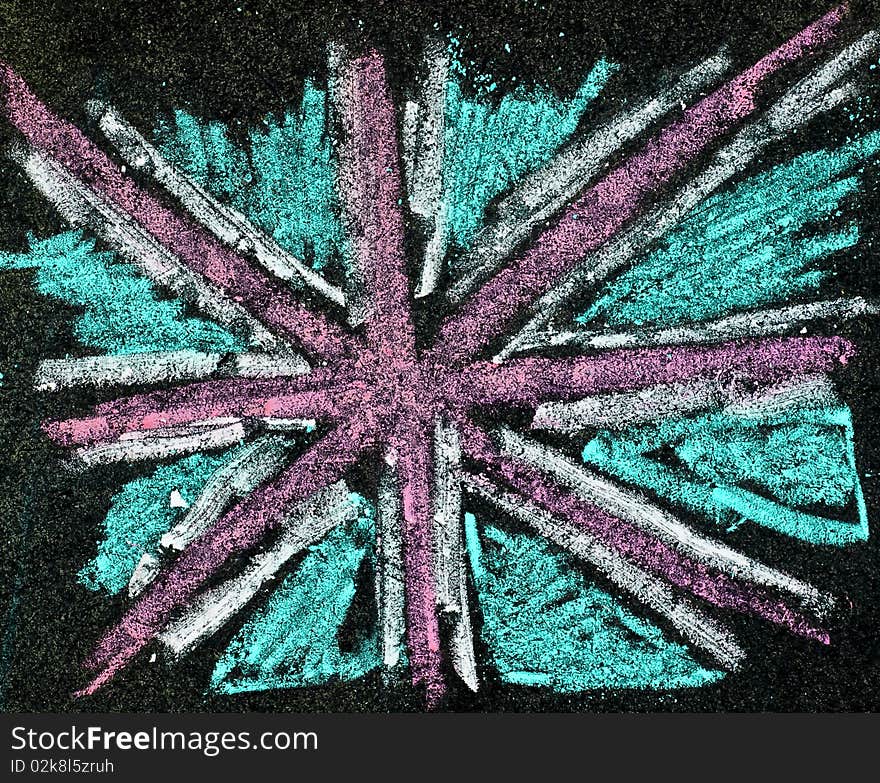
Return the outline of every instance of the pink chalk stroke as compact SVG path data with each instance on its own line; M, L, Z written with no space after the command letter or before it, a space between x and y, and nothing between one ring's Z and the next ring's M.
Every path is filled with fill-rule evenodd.
M471 402L479 406L503 403L536 406L551 400L566 400L607 393L628 391L660 384L689 381L704 376L725 377L770 383L792 375L832 371L844 365L854 351L853 343L841 337L787 337L783 338L739 340L709 347L695 346L677 346L607 350L596 355L558 358L531 357L511 360L499 365L489 362L476 363L462 371Z
M810 620L762 587L744 583L716 569L696 561L629 522L612 516L596 506L569 493L548 477L496 449L488 435L470 421L459 422L464 436L462 443L465 454L480 463L499 479L538 504L550 514L566 520L585 530L632 562L717 607L750 613L788 629L797 635L827 644L831 641L826 631L815 626Z
M166 568L125 614L120 622L104 636L85 664L99 672L93 681L78 694L92 694L132 660L163 628L173 611L193 598L206 583L229 558L256 545L281 522L293 504L310 496L341 478L374 443L375 433L363 419L346 421L313 444L277 477L262 485L234 506Z
M340 151L340 189L357 272L362 281L368 312L366 320L368 343L379 355L381 361L412 362L415 354L415 335L411 315L411 297L404 248L403 189L397 137L397 119L386 76L384 60L377 52L373 51L342 66L337 84L339 109L344 131L344 142Z
M307 375L291 379L228 379L192 383L176 389L137 395L110 401L96 406L94 415L44 423L42 428L53 441L63 446L90 445L115 440L125 433L140 432L190 424L228 417L252 418L275 417L337 420L351 413L354 407L364 403L364 391L360 385L338 381L335 385Z
M356 269L365 291L367 345L375 354L373 383L386 390L382 419L385 427L390 429L390 444L395 453L403 507L402 539L408 654L414 685L425 687L428 706L436 706L446 689L442 672L433 557L431 440L425 423L430 421L430 404L436 399L426 375L417 367L411 293L404 248L403 190L397 138L397 119L386 76L384 61L374 50L343 65L336 84L345 140L340 151L340 188Z
M117 165L79 130L50 111L8 65L0 63L0 87L3 91L2 106L4 115L25 137L29 143L61 164L73 175L136 222L191 269L222 289L267 326L302 346L305 351L318 358L329 360L339 359L356 352L356 342L335 323L302 305L290 289L274 283L266 275L192 221L175 213L125 175Z
M664 129L640 151L580 196L557 221L543 232L532 246L494 276L442 324L432 353L444 362L455 363L474 358L495 338L502 334L523 308L545 293L586 254L602 245L636 214L647 198L697 157L712 142L727 132L754 111L760 90L770 77L783 67L815 51L835 37L837 28L845 13L845 5L831 11L722 87L685 111L681 118Z
M432 442L428 424L403 417L398 423L391 442L397 453L396 468L401 488L403 504L402 539L407 630L407 648L414 685L426 687L428 706L436 706L445 691L440 643L434 559L432 487L433 479Z

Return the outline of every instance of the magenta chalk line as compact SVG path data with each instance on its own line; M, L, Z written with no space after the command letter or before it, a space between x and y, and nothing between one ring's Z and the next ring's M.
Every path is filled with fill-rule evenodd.
M252 418L277 417L286 418L337 419L346 415L357 402L361 402L364 394L359 386L339 383L322 387L310 382L309 376L291 380L267 379L263 380L229 379L190 384L170 392L149 393L111 401L97 406L94 415L44 423L42 428L53 441L63 446L90 445L114 440L124 433L147 431L231 417Z
M338 87L340 112L345 132L345 140L340 153L340 187L359 276L363 281L369 310L366 325L369 346L384 360L412 362L415 354L415 337L411 314L411 297L404 248L404 222L401 203L403 191L397 137L397 120L386 75L384 60L377 52L372 51L344 66Z
M396 467L401 486L403 515L402 537L408 652L414 685L425 687L429 706L435 706L446 689L442 673L433 557L431 492L432 480L431 442L424 423L432 395L420 398L418 386L423 376L416 371L415 335L404 247L404 223L402 211L402 187L395 114L382 57L375 50L344 65L338 84L340 112L346 136L340 155L340 189L346 209L349 232L368 310L366 325L368 345L375 354L380 386L386 376L388 387L399 386L395 407L411 408L411 415L390 412L389 418L396 420L390 440L397 454Z
M717 346L676 346L642 349L614 349L592 356L556 358L535 357L509 360L500 365L489 362L475 363L463 371L462 378L474 404L483 405L497 403L537 405L553 399L572 399L607 393L628 391L655 385L688 381L701 376L730 376L732 381L743 378L765 383L778 380L789 375L831 371L844 365L855 352L851 341L838 337L791 337L728 342Z
M397 452L397 469L401 487L403 511L402 541L406 603L408 653L414 684L426 687L428 706L435 706L445 691L440 643L434 558L432 492L433 476L432 442L426 423L400 418L391 441Z

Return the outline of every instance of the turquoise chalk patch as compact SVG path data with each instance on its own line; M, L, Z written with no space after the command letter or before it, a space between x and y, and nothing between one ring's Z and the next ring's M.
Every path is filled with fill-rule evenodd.
M857 192L861 182L857 176L842 176L880 151L880 131L835 149L807 153L709 198L665 236L660 247L602 287L594 303L576 320L593 328L651 325L658 326L711 319L739 311L782 303L798 295L817 291L830 272L825 260L834 253L855 246L860 236L856 223L816 233L816 226L837 214L843 201Z
M307 80L298 110L267 117L262 127L250 129L245 145L234 144L226 126L221 122L200 120L182 110L176 111L172 122L161 123L155 132L159 148L169 161L178 166L214 196L239 210L292 254L317 268L324 268L333 258L346 258L346 247L339 212L340 207L336 191L337 160L326 129L327 94Z
M247 345L216 324L202 319L184 316L184 303L175 299L159 299L151 282L112 252L96 251L94 241L85 238L81 231L71 231L45 239L29 238L30 251L23 253L0 253L0 269L35 269L37 289L42 294L60 299L83 310L74 323L75 336L85 344L112 355L154 351L192 350L224 353L242 351Z
M564 101L543 88L519 89L494 102L482 94L472 97L465 96L461 84L463 73L460 65L453 69L458 78L451 78L447 84L443 171L443 198L452 240L462 248L469 248L476 233L483 222L485 209L492 199L504 191L524 174L544 164L575 130L586 108L598 95L619 66L601 59L592 69L575 95Z
M801 408L773 416L750 418L718 412L691 418L671 419L618 432L602 431L584 447L583 459L629 483L646 488L668 502L704 514L720 525L735 526L746 520L814 544L842 545L867 539L869 532L866 509L855 462L851 413L847 407ZM662 450L674 460L653 457Z
M685 647L667 639L656 625L634 615L609 594L591 585L569 557L538 538L521 533L508 533L486 523L479 532L474 514L465 514L466 544L483 619L482 636L501 679L507 683L548 687L561 692L576 692L601 688L666 689L703 686L721 679L725 673L700 667Z
M362 676L381 664L379 640L375 626L349 650L340 646L339 632L354 600L358 573L364 558L372 558L374 529L372 508L359 496L352 496L361 511L355 523L337 526L319 543L310 547L298 568L288 576L234 638L218 661L211 680L211 689L226 694L318 685L335 678L351 680Z
M91 590L104 589L113 595L124 589L142 556L148 553L156 554L161 537L185 514L185 509L171 507L169 497L172 490L178 490L185 501L190 505L197 499L212 474L233 457L233 451L218 455L193 455L167 465L161 465L150 475L129 481L113 498L104 522L105 538L99 546L98 555L79 572L79 581Z

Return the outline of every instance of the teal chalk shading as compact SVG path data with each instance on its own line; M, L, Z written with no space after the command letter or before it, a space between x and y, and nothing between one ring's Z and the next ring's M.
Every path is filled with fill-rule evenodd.
M596 300L577 320L594 326L663 325L705 320L760 306L782 303L797 295L817 291L830 272L827 264L820 263L836 252L855 246L859 238L859 227L853 222L833 230L818 231L819 224L839 215L842 203L858 192L860 177L847 173L861 166L880 149L880 132L874 132L834 150L823 150L804 154L710 198L665 236L660 247L648 254L646 258L602 287Z
M600 688L665 689L702 686L721 679L725 673L700 667L685 647L668 640L656 626L631 614L609 594L590 585L571 559L540 539L521 533L508 533L488 524L479 533L474 515L465 514L466 544L483 619L482 634L502 681L529 686L545 686L561 692L575 692Z
M125 589L143 553L156 553L161 537L186 513L185 509L170 507L169 495L175 488L189 505L197 499L211 475L234 456L234 450L220 455L193 455L170 464L159 466L152 474L129 481L114 497L104 521L105 537L99 547L97 556L79 572L79 581L91 590L104 589L113 595Z
M244 145L234 144L226 126L222 122L201 120L182 110L175 111L173 121L160 123L156 131L158 146L165 156L216 197L239 210L294 255L319 269L336 257L345 258L345 245L336 190L337 162L326 128L327 94L307 80L298 110L267 117L262 127L250 129Z
M334 528L323 541L309 548L299 567L288 576L234 638L218 662L212 676L211 689L226 694L317 685L334 679L351 680L362 676L382 663L376 627L349 650L340 646L339 632L354 600L358 573L364 559L373 557L374 524L372 507L360 496L353 495L350 501L358 504L361 513L355 522Z
M160 123L155 134L162 153L214 195L243 212L290 252L320 268L347 256L336 186L338 162L326 133L327 93L307 80L299 110L266 119L264 127L249 131L247 145L240 146L232 142L227 127L220 122L200 120L179 109L171 122ZM564 101L542 88L519 89L493 103L484 88L476 97L467 97L462 90L463 71L459 65L447 85L443 172L443 193L451 237L462 247L469 247L489 202L527 172L544 163L575 130L586 107L594 100L618 66L603 60L597 63L574 96Z
M498 101L491 101L485 88L472 97L467 96L462 87L465 76L463 68L455 63L447 86L443 170L443 199L452 240L461 248L469 248L478 229L484 221L484 213L489 202L525 174L549 160L558 148L575 130L586 108L599 94L618 66L601 59L587 76L576 94L568 100L562 100L543 88L519 89L505 95Z
M0 253L0 269L35 269L38 291L84 309L74 322L74 334L82 342L109 354L124 354L153 351L190 350L221 352L243 351L247 346L219 326L208 321L184 316L184 304L178 300L162 300L158 298L152 283L111 252L96 250L94 241L86 238L81 231L71 231L40 240L29 236L29 251L25 253Z
M792 537L815 544L839 546L868 539L869 530L866 509L855 462L851 413L845 406L807 408L755 419L718 412L692 418L672 419L619 432L601 431L584 448L583 459L627 482L644 487L670 503L704 514L718 524L735 527L747 520Z

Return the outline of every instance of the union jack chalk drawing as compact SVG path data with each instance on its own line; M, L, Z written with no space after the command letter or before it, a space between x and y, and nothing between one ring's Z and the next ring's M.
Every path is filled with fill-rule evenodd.
M320 685L383 670L386 683L411 681L429 708L444 707L451 684L479 692L486 679L561 692L619 689L668 690L705 687L742 667L753 652L739 637L743 622L770 625L819 647L835 644L833 628L846 597L813 585L793 563L772 563L728 540L741 526L821 548L860 547L869 535L855 455L852 418L834 379L859 351L836 327L879 311L870 297L834 291L834 255L860 246L862 225L850 214L880 147L880 131L855 126L845 139L778 157L774 151L819 117L855 105L880 56L880 33L862 27L840 6L750 65L724 51L647 85L597 122L584 121L588 108L613 91L626 62L588 62L577 94L561 97L537 86L500 87L465 63L453 37L426 39L418 88L403 96L387 76L395 52L329 42L327 76L306 80L298 100L243 136L183 109L138 128L107 100L89 102L84 130L65 119L8 66L0 68L3 120L16 134L10 156L71 229L0 254L0 269L32 269L37 291L77 307L73 328L84 355L42 358L34 384L49 396L78 389L94 406L73 417L44 420L41 430L66 454L73 484L112 462L151 463L114 494L97 551L78 576L86 588L123 597L121 614L79 666L83 696L115 687L138 656L193 657L222 629L231 638L204 687L225 694ZM357 633L341 633L362 603L370 607Z

